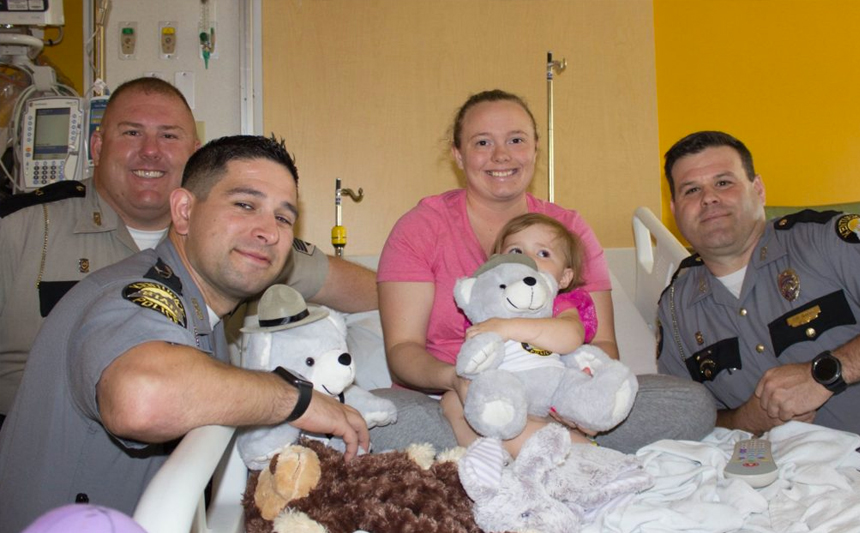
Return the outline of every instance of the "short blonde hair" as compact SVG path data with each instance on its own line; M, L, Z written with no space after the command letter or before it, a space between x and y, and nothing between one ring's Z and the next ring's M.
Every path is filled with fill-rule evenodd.
M567 287L558 292L567 292L584 284L584 280L582 275L584 247L579 237L572 233L559 221L549 216L539 213L528 213L513 218L500 230L493 247L495 253L501 253L505 239L530 227L538 225L544 225L554 231L557 240L561 241L561 251L564 256L567 268L571 268L573 272L573 278Z

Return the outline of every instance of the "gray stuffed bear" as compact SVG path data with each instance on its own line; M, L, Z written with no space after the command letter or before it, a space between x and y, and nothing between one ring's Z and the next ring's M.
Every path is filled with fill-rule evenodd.
M458 355L456 369L458 375L472 380L464 405L465 417L474 430L484 436L510 439L520 434L525 427L527 415L546 416L552 407L562 417L577 424L581 428L597 432L611 429L625 419L633 404L638 388L636 377L625 364L610 358L596 346L584 345L571 354L555 354L512 340L506 342L496 333L482 333L464 342ZM454 289L456 303L474 325L492 318L544 318L552 316L553 302L557 292L557 283L550 275L538 271L534 261L524 254L495 255L471 277L458 279Z
M347 329L344 317L335 311L322 306L307 306L300 293L286 285L272 285L263 295L258 305L258 314L246 316L242 349L242 366L249 369L270 371L279 366L298 374L314 384L315 391L337 398L358 410L362 415L369 428L386 425L396 421L397 409L390 400L379 397L354 384L356 372L355 362L347 350ZM261 470L268 466L272 457L286 445L296 442L301 434L300 430L284 422L280 425L245 428L240 431L237 442L239 453L250 470ZM345 445L341 439L316 436L334 448L345 451Z
M558 424L549 424L536 432L524 444L516 460L510 460L499 439L481 438L472 443L457 465L461 483L474 504L473 511L476 523L487 532L507 531L553 533L575 533L592 520L598 512L624 502L627 496L653 486L653 479L642 467L636 457L590 444L572 444L568 431Z

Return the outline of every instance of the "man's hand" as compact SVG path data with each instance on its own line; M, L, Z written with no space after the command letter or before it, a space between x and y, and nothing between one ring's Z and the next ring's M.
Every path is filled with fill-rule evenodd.
M368 429L362 415L353 407L343 404L331 397L314 391L312 399L306 412L291 424L300 429L315 433L330 434L342 438L346 445L345 458L348 460L356 456L359 446L368 452L370 442Z
M763 376L757 386L754 394L769 417L778 419L785 422L813 413L831 397L832 393L814 380L811 374L811 363L798 363L779 366L769 369Z
M782 420L778 417L771 417L763 407L759 398L753 395L744 404L733 410L720 410L717 414L717 426L733 429L739 429L747 431L756 435L760 435L790 420L812 423L816 414L815 410L800 414L786 420Z

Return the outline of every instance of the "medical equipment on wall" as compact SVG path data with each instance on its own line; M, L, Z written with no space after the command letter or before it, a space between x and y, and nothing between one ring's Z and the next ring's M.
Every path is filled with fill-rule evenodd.
M342 195L348 195L354 202L358 203L362 201L364 197L363 189L359 187L357 195L353 190L346 188L341 188L341 178L336 178L335 197L335 225L332 229L331 234L331 240L332 244L335 249L335 254L339 257L343 256L344 249L346 245L346 229L343 225L342 216Z
M68 85L58 82L55 70L39 57L44 46L59 42L42 40L47 26L58 26L62 37L63 5L61 0L37 0L14 2L0 0L0 88L9 111L0 115L0 152L11 151L11 157L5 157L0 172L11 183L11 193L28 191L57 181L84 178L88 167L87 140L93 125L99 123L106 99L101 97L90 99L80 98L74 89ZM104 87L103 82L97 81L96 87Z
M204 62L204 68L208 70L210 57L216 57L216 34L215 11L214 0L200 0L201 4L201 12L200 21L198 25L198 32L200 47L200 56Z
M79 177L84 157L82 153L84 112L81 98L45 97L29 99L24 105L16 155L20 175L18 184L24 189L35 189L55 182Z
M548 133L547 137L548 155L548 200L554 203L554 192L555 188L554 179L554 155L553 132L553 109L554 105L553 98L553 77L554 71L560 74L566 67L566 62L564 59L554 61L550 50L547 54L547 70L546 74L547 84L547 101L548 111L547 115Z
M0 2L0 24L19 26L36 26L40 27L51 26L64 26L63 0L7 0Z

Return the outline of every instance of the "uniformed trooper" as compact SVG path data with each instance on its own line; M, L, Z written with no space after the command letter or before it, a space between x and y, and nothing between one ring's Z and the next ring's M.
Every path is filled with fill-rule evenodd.
M765 190L761 177L755 173L750 152L740 141L722 132L705 131L688 135L666 153L665 170L672 195L672 210L679 229L697 253L683 262L674 280L662 294L659 305L660 337L658 343L659 371L700 381L711 391L719 408L717 425L759 434L793 419L860 433L860 418L856 411L860 396L860 324L860 215L806 210L767 222L764 214Z
M214 424L233 426L291 423L300 429L343 437L348 458L369 445L368 429L358 411L314 390L310 383L285 371L272 373L244 370L229 364L223 319L243 300L262 291L282 275L293 241L293 228L297 218L297 173L291 157L277 140L238 135L209 142L187 161L183 186L169 193L172 224L167 238L158 245L90 275L73 287L48 316L33 346L19 393L0 435L0 531L19 531L47 510L80 500L131 514L146 485L164 461L176 440L195 427Z
M170 222L169 193L181 184L183 166L199 145L193 115L181 93L170 84L156 78L138 78L122 84L112 94L99 130L93 134L90 145L95 164L93 180L59 182L28 194L15 196L0 203L0 425L11 407L24 370L28 354L44 317L70 288L88 274L160 243ZM308 301L331 306L343 312L364 311L377 308L375 273L338 258L330 257L314 246L297 239L285 272L286 282L301 292Z

